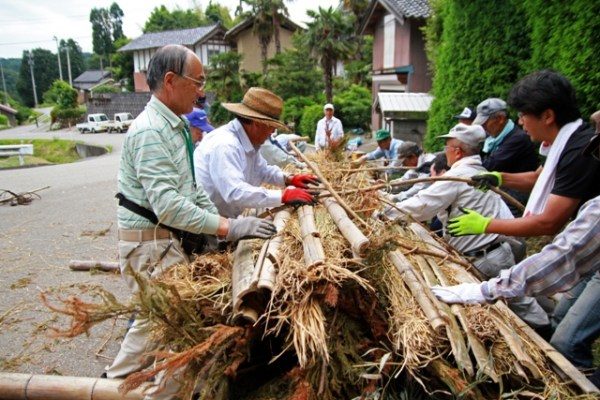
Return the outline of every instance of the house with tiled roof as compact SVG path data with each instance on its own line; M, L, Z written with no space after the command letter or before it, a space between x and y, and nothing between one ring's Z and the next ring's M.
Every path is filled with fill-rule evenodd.
M411 121L405 118L385 116L381 109L379 93L428 93L431 88L431 81L425 49L425 40L422 30L431 12L428 0L372 0L361 22L361 34L373 34L372 85L373 108L372 115L372 129L376 130L386 126L396 133L407 131L424 133L424 122Z
M165 45L172 44L179 44L187 47L196 53L204 65L210 65L210 59L214 55L229 51L231 47L228 43L224 41L225 29L219 24L215 24L196 28L157 32L143 34L118 50L120 52L133 52L134 68L134 86L136 92L148 92L149 90L146 81L146 73L150 59L156 51L156 50Z
M78 90L78 103L84 103L89 99L91 91L95 88L102 85L113 82L110 71L106 70L87 70L73 80L73 87Z

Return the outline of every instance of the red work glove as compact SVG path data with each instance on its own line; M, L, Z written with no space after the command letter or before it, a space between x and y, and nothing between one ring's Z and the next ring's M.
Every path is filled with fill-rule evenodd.
M286 188L283 192L281 201L285 204L296 205L301 205L312 204L316 202L316 200L311 193L303 189L297 188Z
M289 177L286 184L300 188L307 189L309 184L316 185L322 182L320 180L317 176L310 174L297 174Z

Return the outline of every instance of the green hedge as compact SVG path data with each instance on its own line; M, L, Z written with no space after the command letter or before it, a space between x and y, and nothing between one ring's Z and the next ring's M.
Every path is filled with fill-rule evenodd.
M312 142L314 142L316 130L317 122L324 116L322 106L317 104L311 106L305 107L301 118L299 128L296 133L297 133L303 136L308 136Z
M345 131L356 128L362 128L365 130L369 130L371 119L371 91L363 86L353 84L346 90L334 96L335 116L341 120Z
M284 108L282 118L286 123L293 122L295 127L299 127L300 121L303 114L305 108L316 104L314 100L308 97L302 96L288 98L284 103Z
M68 108L61 108L57 106L51 110L51 122L53 123L57 122L63 127L70 127L76 125L86 113L86 109L84 107Z
M0 127L7 126L9 125L9 122L8 117L7 117L4 115L0 115Z

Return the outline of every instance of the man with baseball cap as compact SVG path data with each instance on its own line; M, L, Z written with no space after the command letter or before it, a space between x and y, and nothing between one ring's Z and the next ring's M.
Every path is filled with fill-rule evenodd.
M315 202L313 194L307 190L309 185L315 185L320 182L316 176L309 174L286 175L279 167L267 164L258 150L277 128L287 132L287 126L279 120L283 106L283 99L268 90L252 86L245 94L241 103L222 103L224 108L236 115L235 119L206 135L194 153L196 180L199 186L203 187L221 214L231 218L237 218L247 208L275 207L284 204L310 204ZM282 190L265 189L261 184L269 184L286 188Z
M516 124L509 118L506 101L498 98L489 98L477 105L477 116L472 124L482 125L488 136L483 145L483 166L489 171L495 171L511 173L517 173L535 171L539 164L536 150L528 135ZM527 203L528 193L508 188L502 188L522 203ZM514 216L521 216L521 211L516 208L511 207Z
M326 103L323 108L325 117L318 121L315 136L315 146L317 150L322 150L326 148L335 149L339 144L343 138L344 134L342 123L338 118L334 117L334 106L330 103Z
M375 133L374 137L378 145L377 149L374 150L360 157L360 158L353 162L353 164L362 164L367 161L372 161L383 158L390 167L387 171L390 173L394 172L393 167L396 167L400 165L398 158L398 151L404 142L401 140L391 137L389 130L384 129L380 129Z
M192 141L196 147L203 137L203 134L211 132L215 128L208 122L208 118L206 113L203 109L194 107L191 113L185 115L190 127L190 131L192 136Z
M412 169L407 170L399 180L406 180L429 177L430 173L431 161L435 158L435 154L425 153L415 142L409 141L405 141L398 150L398 161L399 166ZM408 187L401 187L401 192L391 198L395 203L407 199L431 184L426 182L421 182Z
M484 193L466 183L449 181L438 181L408 199L396 204L397 208L403 213L419 221L427 221L436 216L441 221L445 231L448 220L458 216L469 210L477 210L484 214L490 213L499 218L513 219L512 214L500 196L490 191ZM485 139L485 132L481 126L458 124L451 129L448 134L439 137L445 139L446 144L444 149L450 169L443 176L467 178L486 171L482 165L479 153L482 144ZM445 234L445 239L455 248L466 256L472 258L474 266L485 276L489 278L497 276L502 269L508 268L515 264L515 258L510 244L503 236L497 235L451 237ZM532 326L539 327L550 324L547 315L535 299L522 297L512 301L510 306L517 314ZM387 217L398 218L401 214L397 209L391 209L385 212Z
M470 107L465 107L462 111L461 113L454 115L453 119L454 118L458 120L458 122L467 125L471 125L476 117L476 112Z

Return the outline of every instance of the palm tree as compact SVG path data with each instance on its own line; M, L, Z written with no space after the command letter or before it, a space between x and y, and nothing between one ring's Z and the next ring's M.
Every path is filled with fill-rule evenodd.
M332 8L324 9L319 6L318 11L308 10L307 13L313 20L307 24L307 31L304 36L305 43L312 50L313 54L319 61L324 72L324 80L326 96L328 102L332 102L333 96L333 72L338 60L346 60L353 52L354 48L354 44L351 39L353 34L353 27L352 20L346 13Z

